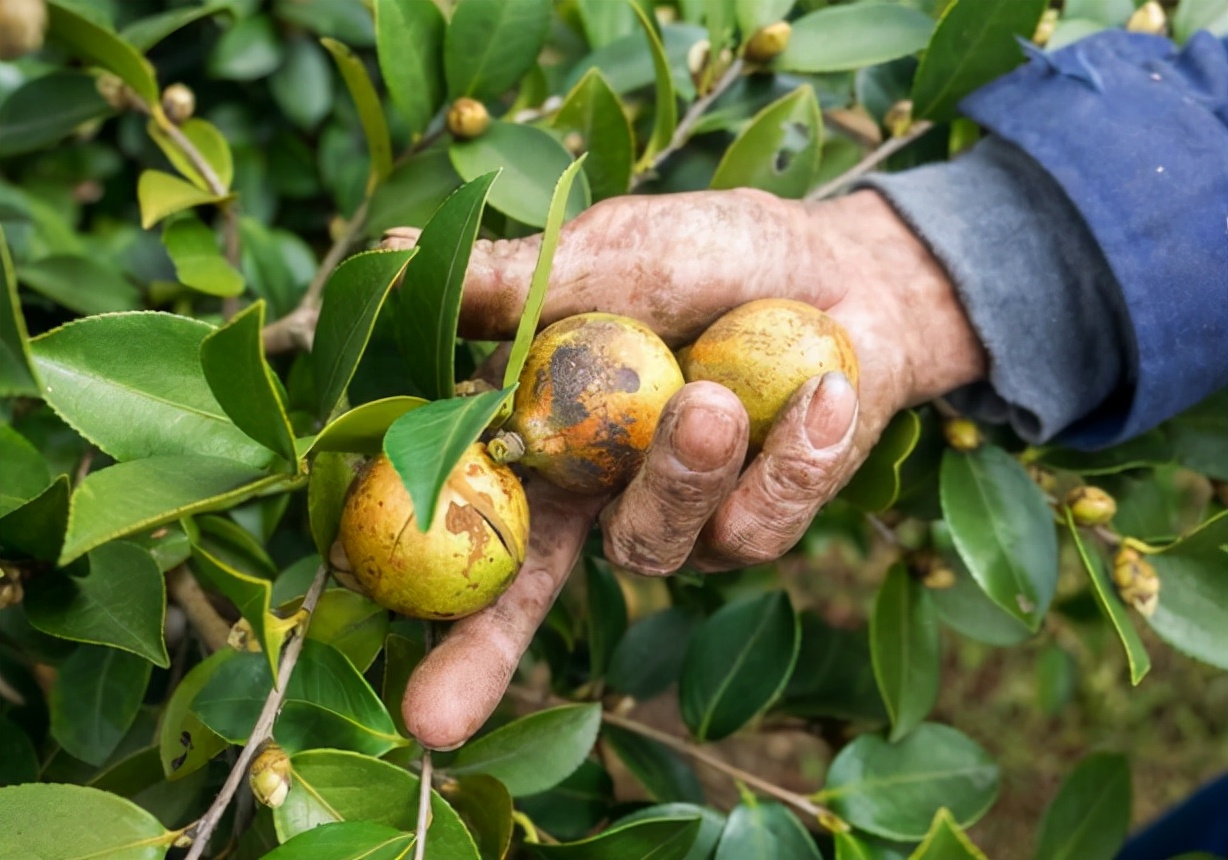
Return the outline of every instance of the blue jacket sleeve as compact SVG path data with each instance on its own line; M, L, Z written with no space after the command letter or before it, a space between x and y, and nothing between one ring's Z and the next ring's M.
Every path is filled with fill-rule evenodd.
M1033 52L1027 65L968 96L960 107L966 115L1024 151L1053 177L1084 219L1118 281L1132 334L1124 390L1064 436L1081 447L1097 447L1132 438L1228 384L1228 43L1198 32L1179 53L1166 39L1109 30L1052 53Z

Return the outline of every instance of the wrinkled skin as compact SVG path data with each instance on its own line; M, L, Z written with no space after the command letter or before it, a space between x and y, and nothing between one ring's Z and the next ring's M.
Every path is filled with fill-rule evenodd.
M850 479L896 410L937 397L985 375L986 357L941 267L881 198L868 190L817 205L782 200L760 192L742 190L612 199L595 206L565 226L554 264L542 322L597 309L644 321L674 347L691 341L724 312L759 297L783 297L805 301L827 311L848 331L861 362L858 391L838 372L807 380L768 435L762 451L743 469L750 422L735 395L713 382L692 382L677 392L664 412L643 467L619 497L578 496L533 479L527 487L533 522L527 557L517 581L490 607L455 624L409 680L403 706L407 727L428 748L456 748L479 728L496 706L529 642L575 563L589 529L600 516L606 553L615 564L646 574L669 574L685 564L702 571L727 570L779 557L798 540L816 511ZM462 335L503 339L514 334L540 243L533 239L478 243L468 267L462 313ZM418 230L395 230L385 240L390 247L412 246Z

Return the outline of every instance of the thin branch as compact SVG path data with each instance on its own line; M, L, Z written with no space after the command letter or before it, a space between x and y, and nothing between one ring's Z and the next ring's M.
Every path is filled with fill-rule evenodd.
M210 192L219 197L227 195L229 191L209 162L177 125L161 114L153 115L148 105L142 102L144 112L150 113L158 127L174 142L204 180Z
M809 193L806 200L818 200L831 197L862 176L873 170L892 155L908 146L933 128L933 123L927 120L917 120L904 135L887 140L847 171Z
M226 646L230 630L230 626L214 608L196 580L184 565L179 565L167 573L167 589L175 603L183 610L189 623L197 633L209 652L215 652Z
M78 487L89 473L94 459L98 451L96 447L92 445L88 445L82 457L74 474L73 487Z
M194 840L185 860L200 860L211 836L232 798L246 776L249 766L264 741L271 737L273 727L288 689L288 684L303 647L307 625L324 589L328 576L328 567L321 564L302 603L301 612L306 613L295 631L291 633L283 650L276 685L270 692L253 729L221 790L205 814L185 832Z
M415 844L414 860L425 860L427 839L427 832L429 828L431 805L432 758L430 749L424 749L421 762L418 811L415 831L416 835ZM434 645L436 637L433 623L425 620L423 631L424 656L430 652Z

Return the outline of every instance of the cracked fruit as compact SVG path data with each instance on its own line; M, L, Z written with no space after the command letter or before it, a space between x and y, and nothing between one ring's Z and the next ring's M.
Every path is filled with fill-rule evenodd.
M443 486L430 528L420 530L410 497L391 461L383 454L371 461L350 487L340 524L340 540L352 573L361 589L377 603L403 614L419 618L445 620L463 617L486 607L509 587L524 560L529 528L529 512L524 490L511 470L492 461L481 442L469 447Z

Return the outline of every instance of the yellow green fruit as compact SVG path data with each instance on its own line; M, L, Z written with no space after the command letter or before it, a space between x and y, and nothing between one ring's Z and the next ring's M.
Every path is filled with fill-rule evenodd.
M480 442L469 447L445 483L429 529L420 531L411 499L398 473L384 454L372 460L351 486L341 518L339 538L358 586L380 605L411 617L446 620L466 616L490 604L511 585L524 559L529 529L529 510L523 487L510 469L493 462Z
M796 392L808 379L833 371L842 371L855 388L859 380L859 366L849 334L831 316L806 303L784 299L760 299L735 308L717 320L683 353L682 370L687 381L709 380L729 388L745 406L750 420L750 448L761 448L775 419Z
M1116 503L1113 497L1102 489L1092 486L1080 486L1072 489L1067 495L1065 501L1076 524L1082 526L1099 526L1108 524L1116 513Z
M252 761L249 768L249 785L255 798L261 803L271 808L277 808L283 805L291 787L292 771L290 759L282 747L272 741L267 741Z
M652 330L635 320L612 314L591 312L567 318L547 327L534 339L520 377L506 436L491 443L497 459L501 449L511 449L506 459L518 459L557 486L579 493L593 494L620 489L640 467L667 401L685 384L674 355Z
M766 63L778 56L787 48L791 35L791 25L787 22L779 21L757 30L746 44L745 57L751 63Z
M466 97L460 97L450 107L446 116L446 125L449 132L456 138L460 140L468 140L478 137L488 129L491 119L486 107L479 101Z
M970 452L980 447L984 440L980 429L973 421L962 418L953 418L944 421L942 429L945 439L952 448L961 452Z

